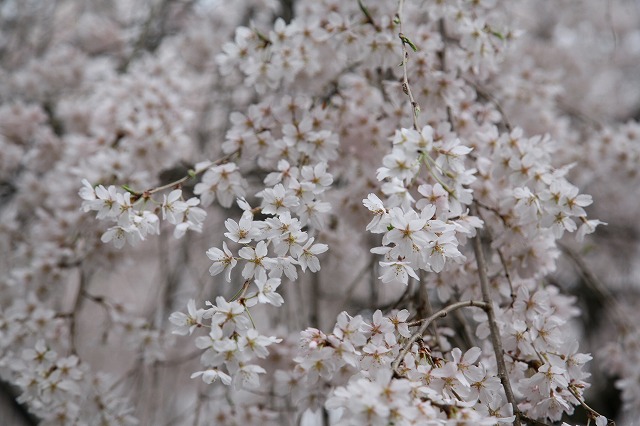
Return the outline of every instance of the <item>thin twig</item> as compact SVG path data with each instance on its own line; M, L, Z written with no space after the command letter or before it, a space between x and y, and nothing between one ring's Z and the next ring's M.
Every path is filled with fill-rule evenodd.
M514 287L509 270L507 265L506 260L501 250L500 249L496 249L497 252L502 265L504 270L505 276L507 280L510 287L510 295L512 302L511 301L512 305L515 301L516 295L514 291Z
M574 107L560 99L561 100L556 101L556 104L560 111L566 114L572 118L574 118L587 124L594 127L597 130L601 130L606 126L597 119L578 109L579 108Z
M361 270L359 270L355 277L347 287L347 290L344 295L344 299L350 300L357 286L365 275L368 270L373 268L376 260L375 256L370 256L370 260L365 264ZM373 272L372 273L373 276Z
M569 385L568 389L572 394L579 402L582 407L589 412L589 414L595 417L606 417L599 413L588 405L582 398L576 390L574 385ZM608 425L615 426L615 422L607 418Z
M210 165L205 168L199 170L195 170L191 173L178 180L162 186L146 191L147 193L151 194L170 188L175 187L179 185L201 173L207 170L214 165L218 165L225 162L233 156L239 152L235 151L228 154L211 163Z
M358 0L358 4L366 19L365 22L368 24L372 25L375 29L375 30L379 32L382 31L381 27L377 24L370 13L368 9L361 0Z
M464 79L467 83L473 86L477 94L487 99L493 103L496 108L501 115L503 124L508 132L511 132L513 128L506 114L506 113L498 99L488 90L476 83L468 79Z
M419 339L434 320L447 316L451 312L464 307L478 307L486 310L489 306L484 302L472 300L468 300L452 304L440 310L424 320L419 320L409 324L410 325L417 325L422 323L418 331L413 334L405 344L402 350L398 356L394 361L392 365L393 371L397 374L399 374L398 369L400 363L409 351L414 342Z
M412 93L408 78L407 64L409 57L407 46L408 45L415 50L415 45L403 34L402 15L404 0L399 0L397 12L395 16L395 21L399 27L399 33L398 35L401 41L402 49L402 61L401 65L403 69L403 78L402 87L405 94L408 95L412 108L413 126L414 130L419 130L417 119L420 112L420 108Z
M76 324L77 316L82 306L83 298L82 296L85 288L88 281L85 271L81 269L80 274L78 286L72 310L69 316L69 342L70 350L71 354L77 354L77 349L75 344L76 332Z
M490 292L490 287L487 275L487 267L482 249L482 244L479 232L473 240L473 247L477 265L480 281L483 300L487 306L485 309L488 317L491 340L495 355L499 375L507 400L512 406L515 415L514 426L521 426L520 415L516 401L510 383L504 358L504 351L501 340L500 333L498 328ZM471 215L478 216L477 208L474 203L471 207Z
M478 206L495 214L501 221L504 225L504 226L508 228L509 224L506 218L502 215L498 209L490 206L478 200L474 200L474 203Z
M164 190L177 187L188 180L193 178L209 169L210 167L224 163L235 155L239 153L239 149L212 162L205 167L197 170L190 170L186 176L161 186L143 191L136 191L125 185L123 188L134 196L147 198L153 194Z

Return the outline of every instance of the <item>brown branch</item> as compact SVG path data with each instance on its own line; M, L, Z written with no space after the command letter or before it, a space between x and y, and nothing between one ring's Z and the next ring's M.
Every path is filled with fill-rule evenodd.
M399 375L398 368L403 359L409 351L414 342L420 338L432 322L439 318L446 317L451 312L464 307L478 307L486 310L489 306L484 302L472 300L468 300L452 304L442 309L425 319L416 321L408 325L415 325L422 323L418 331L413 334L405 344L399 355L397 357L392 364L392 368L395 373Z
M485 311L488 317L491 340L495 355L499 376L508 402L512 405L513 411L516 417L513 424L516 426L521 426L520 415L516 401L510 383L504 358L504 352L491 298L489 281L487 275L487 267L482 249L482 244L479 232L473 240L473 247L477 265L480 281L483 300L486 305ZM474 203L471 207L472 215L477 216L477 208Z
M568 389L572 394L578 401L583 408L588 412L590 416L594 417L606 417L599 413L588 405L582 398L575 388L575 385L570 384ZM615 422L607 418L607 424L610 426L615 426Z

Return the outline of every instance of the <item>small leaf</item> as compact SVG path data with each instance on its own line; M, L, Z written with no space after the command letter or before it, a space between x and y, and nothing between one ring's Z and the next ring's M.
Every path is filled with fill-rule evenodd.
M370 14L367 8L362 2L361 0L358 0L358 4L362 12L368 17L370 17Z
M502 41L506 41L506 37L500 32L494 29L487 25L484 28L485 31L498 38Z
M399 36L401 40L404 44L408 44L414 52L417 52L418 50L417 46L409 39L401 33Z
M137 192L130 188L127 184L123 184L122 186L121 184L121 188L128 192L132 194L137 194Z

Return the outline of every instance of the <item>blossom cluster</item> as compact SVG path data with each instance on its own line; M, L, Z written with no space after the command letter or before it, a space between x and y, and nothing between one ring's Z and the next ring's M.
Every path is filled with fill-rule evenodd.
M200 336L195 339L196 346L204 351L201 356L201 363L206 369L192 374L190 378L201 377L204 382L210 384L218 379L227 386L234 382L237 387L243 386L256 389L259 385L259 375L267 372L259 365L249 363L255 358L265 358L268 354L267 346L282 341L275 337L262 336L251 325L251 318L246 311L248 307L258 303L269 303L279 306L283 301L281 296L275 291L280 283L277 278L266 281L255 280L259 291L238 301L227 301L222 297L218 297L215 304L208 302L209 309L196 309L194 300L189 301L188 314L177 312L173 313L169 320L175 325L174 333L183 335L192 334L196 328L205 327L210 330L207 336ZM228 372L221 370L222 365Z
M372 250L376 253L385 255L385 262L380 263L383 268L382 282L398 281L407 284L409 276L418 279L415 269L437 272L442 271L448 258L459 263L465 259L458 249L458 235L475 236L475 229L482 226L481 221L469 215L467 207L472 200L471 191L467 186L475 180L473 169L466 169L464 158L472 149L461 145L459 139L437 135L434 143L434 129L427 125L420 132L408 129L399 130L394 137L392 152L383 158L383 166L377 170L378 180L389 180L382 185L382 190L388 198L387 206L374 194L370 194L363 202L368 209L374 213L374 217L367 227L372 233L384 233L382 240L383 246ZM418 176L422 161L435 185L424 183L418 186L417 191L422 197L416 201L408 187Z
M574 423L580 420L602 426L614 418L630 424L640 411L637 315L638 162L640 158L638 14L630 2L560 2L548 10L535 1L465 0L422 2L410 0L247 0L145 1L111 0L8 1L0 4L0 272L0 389L19 402L20 417L48 424L194 424L413 425ZM604 404L620 392L621 412Z
M329 383L336 378L344 385L335 387L327 397L326 407L337 411L340 418L337 424L445 424L456 419L478 422L477 424L496 424L513 420L512 411L504 399L502 388L489 363L479 361L481 349L475 346L463 354L458 348L452 350L450 359L441 358L432 353L424 343L416 344L416 356L412 353L405 355L398 373L393 373L392 364L401 354L399 344L411 336L408 322L409 312L405 309L384 317L379 309L368 322L361 316L351 317L344 312L339 315L332 333L326 334L316 329L308 329L301 334L301 349L292 373L279 377L289 382L295 380L297 397L301 403L318 402L322 395L311 398L310 394L317 391L319 382Z
M28 405L32 413L43 420L43 424L73 424L88 423L97 420L105 424L134 425L139 423L132 413L133 409L128 400L119 396L118 383L114 383L113 379L92 370L90 366L76 355L62 356L45 342L67 338L64 329L64 323L53 310L41 306L34 294L30 294L25 301L19 300L0 313L0 321L2 333L3 371L3 380L10 380L20 392L16 399L18 403Z

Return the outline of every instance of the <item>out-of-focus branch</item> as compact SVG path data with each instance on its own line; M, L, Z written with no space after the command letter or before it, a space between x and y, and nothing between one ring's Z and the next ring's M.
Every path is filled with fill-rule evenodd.
M119 68L119 72L125 73L131 62L145 51L153 52L161 44L162 40L166 34L166 30L165 26L168 15L169 7L171 0L161 0L159 4L155 7L152 6L148 16L142 27L139 37L136 39L131 52L125 59Z

